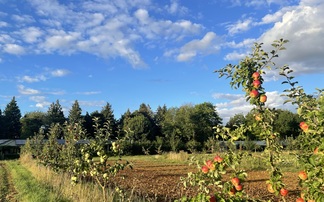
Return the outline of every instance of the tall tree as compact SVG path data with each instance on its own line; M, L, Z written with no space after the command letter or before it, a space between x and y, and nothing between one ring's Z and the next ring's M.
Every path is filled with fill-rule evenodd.
M147 126L151 129L147 130L149 131L147 135L147 139L150 140L155 140L155 139L158 134L158 129L155 123L154 118L154 114L150 106L143 103L142 103L137 111L134 112L134 115L137 115L139 113L143 115L147 120L149 125Z
M195 135L194 139L201 144L205 142L208 138L213 136L214 134L213 127L214 127L221 124L222 123L222 119L221 119L212 103L208 102L203 103L195 105L192 114L190 115L190 119L194 129L194 135Z
M64 116L64 114L61 106L59 102L59 100L57 100L55 104L54 101L50 106L47 113L47 123L49 127L51 124L55 124L58 123L62 125L66 120Z
M83 118L84 122L83 121L83 126L87 133L90 137L93 137L94 130L93 125L93 121L91 116L87 111L85 115Z
M163 107L159 106L158 107L155 114L154 115L154 122L157 128L157 136L162 136L162 126L164 119L165 121L166 114L168 109L167 109L166 105L161 106Z
M166 105L161 106L163 107L159 106L158 106L157 110L154 116L154 120L157 126L160 127L165 118L166 114L168 109L167 109Z
M118 136L120 137L124 137L126 133L125 129L127 128L125 127L124 127L128 121L131 117L131 113L132 114L128 108L127 111L123 114L122 115L120 118L120 120L119 118L117 122L118 128Z
M116 133L117 129L117 125L116 120L114 116L113 110L111 105L107 102L105 106L102 108L101 113L103 117L104 121L105 122L109 124L109 127L110 131L115 138L117 135Z
M123 129L128 132L128 138L133 140L134 141L143 140L147 140L150 133L151 128L150 121L147 117L140 113L134 113L129 119L125 120Z
M76 99L72 106L71 111L70 109L68 119L69 123L75 124L73 123L82 123L83 121L81 114L82 114L82 109L81 109L79 104L77 100Z
M21 138L26 139L26 138L34 136L34 134L38 132L41 127L45 125L46 121L46 113L38 111L34 112L30 112L25 114L21 120L22 127L21 134Z
M15 99L15 97L14 96L10 102L9 102L4 111L4 123L5 127L4 132L4 138L16 139L20 137L21 131L21 122L20 124L21 113L19 108Z
M142 103L139 108L138 111L139 112L146 116L147 117L151 119L153 119L153 112L150 106L151 105L147 105L144 103Z

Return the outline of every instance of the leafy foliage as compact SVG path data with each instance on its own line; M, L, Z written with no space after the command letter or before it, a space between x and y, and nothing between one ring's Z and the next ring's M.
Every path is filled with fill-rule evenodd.
M287 79L282 83L290 85L290 89L285 90L285 95L289 98L288 102L299 105L297 111L302 120L299 125L302 132L298 139L300 144L300 149L298 155L299 161L303 168L304 176L299 176L300 180L300 185L302 188L302 194L305 199L309 201L324 201L324 135L324 89L317 89L317 94L311 95L305 93L304 89L300 86L296 86L297 82L293 81L294 77L290 75L293 71L288 66L284 66L279 73Z

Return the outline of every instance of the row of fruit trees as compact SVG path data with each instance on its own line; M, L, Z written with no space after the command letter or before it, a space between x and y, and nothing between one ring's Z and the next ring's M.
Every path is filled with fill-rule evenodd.
M324 101L323 90L318 90L317 95L309 95L305 93L302 87L298 86L291 75L293 71L286 65L277 68L272 59L278 57L278 52L285 49L284 45L289 41L281 39L272 44L274 50L266 53L262 48L262 44L256 43L251 54L243 59L236 65L229 65L217 71L220 77L226 77L230 79L230 86L236 89L242 88L245 93L246 100L254 107L253 111L256 121L254 125L243 125L232 131L228 128L221 126L215 127L216 139L221 138L232 143L239 139L244 139L244 133L248 130L255 128L261 128L259 138L266 141L265 154L270 176L265 185L270 193L280 197L283 202L289 192L282 179L283 174L278 165L282 160L282 145L275 139L280 135L272 131L275 113L266 106L267 98L265 89L263 85L266 72L271 70L278 71L285 79L282 83L290 86L284 92L288 102L296 105L298 113L304 121L299 124L303 134L300 137L300 148L297 155L302 169L298 175L300 179L301 195L296 201L300 202L305 201L324 201ZM32 154L39 162L57 171L63 171L71 174L72 183L91 178L103 189L103 201L106 201L106 188L112 185L117 174L126 167L130 166L130 163L121 159L121 150L118 146L118 142L109 143L110 129L107 124L103 127L99 127L98 120L95 120L95 138L87 140L86 144L77 144L86 138L86 131L82 129L81 124L68 124L63 127L59 125L55 125L50 129L47 142L43 144L44 136L41 132L27 142L25 151ZM242 183L247 179L247 172L238 168L244 154L230 150L227 152L205 161L204 165L198 165L199 170L195 173L188 173L188 176L181 179L185 186L196 186L200 193L193 197L185 196L177 201L260 201L252 198L245 193ZM64 133L65 139L65 145L58 145L56 138L60 133ZM230 174L231 178L227 181L223 180L225 174ZM120 156L116 161L109 160L114 156Z

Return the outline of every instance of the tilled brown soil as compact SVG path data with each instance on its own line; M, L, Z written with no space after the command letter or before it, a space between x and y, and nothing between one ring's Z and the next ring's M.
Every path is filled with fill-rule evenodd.
M118 185L122 188L130 190L137 195L144 197L148 201L172 201L180 198L185 195L189 195L195 193L196 189L185 189L180 181L180 177L186 177L188 172L197 172L197 167L174 163L143 161L133 161L133 170L127 169L121 173L125 178L124 180L116 181ZM266 188L266 180L268 179L268 175L267 171L249 171L247 180L243 184L245 192L250 196L256 199L276 201L280 201L280 198L269 193ZM296 200L300 194L300 191L298 187L298 178L296 173L286 172L288 173L284 173L284 182L289 190L289 194L286 198L287 202L291 202Z

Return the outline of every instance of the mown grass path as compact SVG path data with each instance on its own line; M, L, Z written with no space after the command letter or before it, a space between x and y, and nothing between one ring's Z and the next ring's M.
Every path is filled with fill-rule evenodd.
M16 194L17 194L15 189L12 183L12 179L9 171L5 162L0 162L0 201L3 202L10 202L17 201L15 198Z
M45 184L36 180L30 172L25 167L21 165L19 161L5 161L5 167L7 167L7 173L3 176L9 176L12 180L13 185L17 193L14 200L3 200L6 201L32 202L62 202L69 201L57 195L51 186ZM10 190L3 188L5 196L6 195L10 194Z

